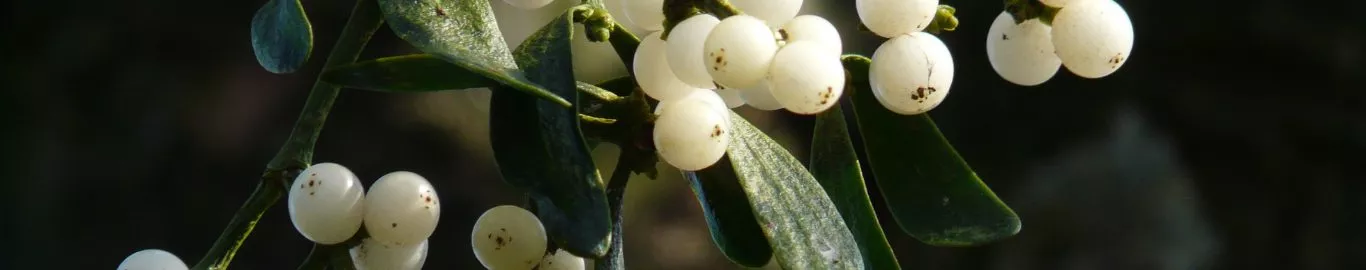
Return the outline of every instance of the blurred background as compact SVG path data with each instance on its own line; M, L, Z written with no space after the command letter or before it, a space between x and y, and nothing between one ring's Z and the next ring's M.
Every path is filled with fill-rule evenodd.
M1366 269L1366 178L1358 173L1366 160L1366 21L1360 16L1366 1L1120 1L1134 22L1137 40L1130 61L1115 74L1100 80L1084 80L1063 71L1040 87L1020 87L999 79L985 57L985 33L1002 2L944 0L958 9L959 30L941 35L953 53L958 70L951 96L933 114L943 132L984 180L1021 215L1025 225L1018 237L975 248L940 248L923 245L898 230L884 211L882 222L906 269ZM259 67L250 49L249 20L264 1L26 1L8 3L0 101L0 223L5 252L0 252L0 269L109 269L137 249L168 249L191 265L200 258L250 193L266 163L284 141L353 1L303 1L314 26L316 48L308 65L299 74L273 75ZM407 170L424 175L438 187L445 208L426 263L428 269L479 269L466 238L476 217L490 206L520 203L520 192L501 182L488 146L487 89L419 94L391 94L346 90L340 97L319 142L315 161L344 163L367 183L390 171ZM696 201L677 172L661 165L661 178L632 180L627 195L625 231L627 264L631 269L733 269L711 242ZM265 215L232 264L238 269L294 269L308 253L311 243L294 231L282 202ZM852 0L807 0L802 13L824 15L843 32L847 52L869 55L882 40L859 30ZM812 118L745 108L738 111L806 161ZM492 0L507 42L514 45L576 1L562 0L540 10L522 11ZM594 83L626 73L609 46L576 39L576 76ZM415 50L382 27L362 59L411 53ZM610 172L616 151L609 146L595 150L604 172ZM880 195L873 189L875 204L883 212Z

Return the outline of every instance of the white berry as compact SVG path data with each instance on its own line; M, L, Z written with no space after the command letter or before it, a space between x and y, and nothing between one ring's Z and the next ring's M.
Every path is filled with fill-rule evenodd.
M744 102L753 108L760 110L770 111L784 108L778 101L770 89L770 82L766 79L752 87L741 89L740 94Z
M880 36L890 38L923 30L932 22L938 7L939 0L856 0L856 9L862 23L870 30Z
M390 243L403 244L417 243L430 237L436 227L440 214L440 203L434 188L426 179L414 173L402 171L385 174L373 184L365 199L365 214L364 223L368 233L372 238Z
M808 115L819 113L837 104L844 90L845 80L844 70L837 55L829 54L828 48L816 42L804 41L789 42L775 57L769 76L772 94L782 106L791 112Z
M676 76L683 82L696 88L710 89L716 87L704 61L704 47L707 36L719 22L717 18L708 14L698 14L678 23L668 34L666 42L666 52L669 66Z
M869 73L874 95L883 106L896 113L910 115L926 112L938 106L949 92L954 72L954 66L951 55L942 41L932 35L920 31L909 35L898 36L887 41L875 51Z
M663 23L665 19L663 12L663 8L664 0L621 0L625 2L625 13L629 21L635 23L637 27L641 28L647 31L658 31L663 30Z
M521 9L537 9L545 6L555 0L503 0L508 4Z
M723 115L716 110L715 106L701 99L683 99L672 103L665 107L656 121L653 133L653 140L657 151L663 160L680 170L691 171L701 170L717 162L724 154L730 139L730 129L726 119L730 114Z
M1071 2L1075 2L1072 0L1040 0L1043 4L1054 7L1061 8L1068 6ZM1092 0L1086 0L1089 1L1094 1Z
M775 28L796 16L799 12L803 4L803 0L731 0L730 3L735 7L741 10L746 15L750 15L762 20L766 21L770 28Z
M134 253L125 258L116 269L123 270L181 270L188 269L185 263L172 253L158 249L146 249Z
M642 39L636 51L633 61L633 70L637 81L644 93L653 98L661 101L677 99L697 88L695 88L681 81L675 76L667 61L664 41L660 39L662 31L657 31L651 33Z
M585 260L566 251L562 250L557 250L552 253L547 255L541 260L536 269L539 270L585 270Z
M784 24L779 30L780 36L788 42L801 41L812 41L824 46L830 50L834 55L838 55L842 53L842 42L839 34L836 28L827 20L819 16L811 15L800 15Z
M336 244L351 238L360 228L363 216L363 199L365 192L362 184L352 172L345 167L335 163L320 163L307 168L296 177L290 189L287 203L289 214L295 228L307 239L322 244Z
M725 106L732 109L740 107L746 104L744 100L741 95L741 90L737 89L721 88L723 89L715 89L716 94L721 97Z
M404 244L393 243L376 240L372 238L365 238L362 243L348 250L357 270L412 270L423 269L429 248L428 241L424 239L420 242Z
M1032 86L1042 84L1054 76L1061 65L1061 60L1055 55L1050 33L1052 28L1035 19L1031 19L1017 25L1012 16L1006 12L1002 12L992 24L988 32L986 44L987 50L987 56L992 67L1001 77L1012 83L1025 86Z
M746 15L735 15L719 22L706 37L703 49L705 53L701 59L706 65L706 71L715 82L727 88L742 88L751 87L764 77L778 48L773 32L762 20Z
M711 106L713 110L719 114L729 116L730 110L727 101L716 91L709 89L694 89L679 99L677 99L659 103L655 109L654 114L659 115L669 106L672 104L682 100L699 100ZM729 117L725 117L728 124L729 122Z
M508 205L500 205L492 208L483 213L475 223L472 235L472 247L478 260L486 268L496 270L524 270L533 268L541 259L547 247L547 238L545 230L539 219L532 213L520 207Z
M1132 24L1124 9L1115 2L1107 0L1072 1L1066 8L1061 9L1053 19L1052 39L1057 55L1068 70L1079 76L1087 78L1101 78L1113 73L1128 60L1134 41L1134 36Z

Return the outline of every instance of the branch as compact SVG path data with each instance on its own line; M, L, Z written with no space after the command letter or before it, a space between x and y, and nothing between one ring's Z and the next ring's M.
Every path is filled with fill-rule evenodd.
M622 237L623 227L623 216L622 207L624 200L624 194L634 166L629 166L641 160L635 157L640 153L632 149L622 148L622 151L607 188L607 193L613 226L611 237L611 245L606 255L594 263L594 270L618 270L625 269L623 250L624 241Z
M314 145L340 89L326 84L320 80L315 82L304 108L287 142L270 162L255 190L244 205L234 215L227 226L203 258L195 265L193 269L226 269L237 251L249 235L263 214L281 197L286 193L287 188L296 175L311 162ZM324 66L330 68L355 61L370 38L383 22L377 3L372 0L358 0L340 38L329 55Z

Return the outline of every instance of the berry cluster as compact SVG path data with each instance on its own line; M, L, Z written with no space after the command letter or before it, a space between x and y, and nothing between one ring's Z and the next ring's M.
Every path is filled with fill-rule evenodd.
M662 0L624 1L625 19L651 32L643 38L633 58L633 72L642 91L659 102L653 138L656 149L664 161L682 170L694 171L709 167L722 157L729 143L729 109L747 104L759 110L786 109L794 113L810 115L822 112L835 104L843 92L845 77L840 61L841 43L839 34L829 22L819 16L797 15L802 0L735 0L729 2L746 13L720 19L710 14L697 14L681 21L668 31L668 38L664 40Z
M1002 12L992 24L987 36L987 54L993 68L1001 77L1012 83L1025 86L1039 85L1050 79L1062 65L1073 73L1084 78L1099 78L1111 74L1125 63L1133 46L1134 38L1132 24L1124 9L1112 0L1042 0L1043 5L1060 8L1052 19L1051 26L1045 24L1037 18L1017 23L1009 12Z
M345 167L334 163L320 163L307 168L294 181L288 196L288 210L295 228L306 238L320 244L339 244L353 237L363 223L369 236L349 251L357 269L420 269L426 260L428 246L427 239L434 232L440 213L440 203L434 188L426 179L414 173L403 171L389 173L375 181L368 193L355 175Z
M584 259L558 249L547 254L547 234L541 222L533 213L517 206L503 205L491 208L482 214L475 223L471 237L471 245L477 258L484 267L491 270L583 270L585 266Z

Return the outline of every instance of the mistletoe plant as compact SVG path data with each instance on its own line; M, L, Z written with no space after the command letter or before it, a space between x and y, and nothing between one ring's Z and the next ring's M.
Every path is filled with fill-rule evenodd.
M440 218L439 186L412 172L391 172L366 189L344 165L312 162L312 148L341 88L389 92L418 92L491 87L490 131L495 158L504 181L527 192L525 204L493 207L472 223L471 242L476 258L489 269L583 269L589 259L595 269L623 269L622 200L630 174L656 176L655 165L661 160L682 171L704 213L715 244L733 263L754 268L773 261L785 269L899 269L870 201L862 172L867 168L900 230L930 246L971 246L1014 236L1021 228L1019 217L995 196L948 143L927 114L949 94L955 70L950 50L936 35L956 28L955 10L934 0L855 0L864 32L888 38L870 57L844 53L839 31L822 17L797 14L803 0L621 0L621 18L611 16L601 0L586 0L554 19L513 50L504 44L488 0L358 0L286 144L267 166L256 189L194 269L225 269L264 212L285 196L293 225L316 245L299 269L418 269L426 261L428 241ZM1008 0L987 34L987 54L993 68L1005 80L1024 86L1042 84L1063 67L1084 78L1110 75L1126 61L1133 44L1133 28L1124 10L1112 0ZM308 60L312 46L311 27L298 0L270 0L252 19L252 40L259 63L273 73L294 73ZM816 118L810 161L806 165L730 109L746 105L762 110L783 110ZM589 41L610 43L632 75L601 82L578 82L573 77L570 44L575 24L581 24ZM355 62L366 43L383 24L422 53ZM118 269L188 269L173 253L146 249L129 256ZM605 183L589 152L603 142L621 147L620 163ZM505 0L516 7L541 8L553 0ZM649 31L642 40L622 26L624 22ZM858 146L850 134L861 134Z

